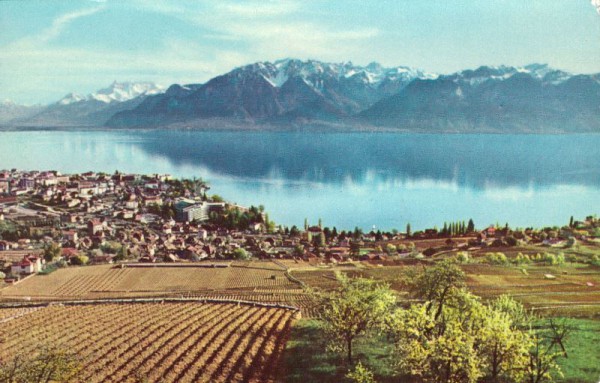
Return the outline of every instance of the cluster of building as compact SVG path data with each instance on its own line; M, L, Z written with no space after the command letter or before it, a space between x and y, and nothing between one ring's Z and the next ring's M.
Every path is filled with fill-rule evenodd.
M0 171L0 218L4 224L0 242L0 260L6 254L12 254L12 274L25 274L39 272L44 266L42 255L44 247L57 242L61 248L61 259L66 262L84 254L91 263L114 262L118 260L149 262L167 261L183 262L232 257L240 247L250 256L266 258L282 258L298 256L316 257L310 246L316 238L323 235L321 227L314 226L297 235L288 235L279 229L267 234L264 221L251 222L245 230L226 229L210 222L210 214L225 214L232 209L245 210L244 207L211 200L205 193L206 187L188 188L168 175L107 174L91 172L67 175L54 171L21 171L15 169ZM340 258L350 250L348 240L331 245L330 254ZM305 250L298 254L299 244Z
M312 258L332 262L342 261L350 257L360 256L369 259L384 259L390 255L406 255L410 247L398 246L396 254L385 250L386 244L399 243L408 239L404 233L351 233L337 235L319 225L310 226L306 222L303 230L268 228L263 218L250 223L242 230L222 227L211 216L225 216L235 210L243 212L246 208L206 197L207 187L200 182L185 180L174 180L168 175L111 174L90 172L66 175L55 171L21 171L14 169L0 171L0 260L13 262L3 269L13 274L37 273L44 268L43 249L51 243L58 244L61 249L60 260L68 263L82 256L91 263L109 263L117 261L164 262L190 262L208 259L225 259L245 254L258 258ZM512 240L543 240L551 244L575 233L584 238L582 228L599 226L597 220L588 217L585 222L574 222L572 227L553 232L516 231L492 226L481 231L466 233L463 246L510 245ZM433 239L443 237L436 229L411 234L410 240ZM457 246L453 240L449 240L449 246Z

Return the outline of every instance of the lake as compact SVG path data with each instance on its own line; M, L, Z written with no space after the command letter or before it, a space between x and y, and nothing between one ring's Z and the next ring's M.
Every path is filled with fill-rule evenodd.
M56 170L66 173L89 171L148 173L166 173L179 177L200 177L210 182L211 192L243 205L263 205L278 224L303 226L304 218L315 224L320 217L326 225L348 230L354 227L403 230L409 221L413 230L442 225L444 221L473 219L477 227L508 222L514 227L566 225L571 215L579 218L598 213L600 197L600 135L445 135L370 133L259 132L181 131L167 130L141 131L63 130L59 131L22 131L0 132L0 168Z

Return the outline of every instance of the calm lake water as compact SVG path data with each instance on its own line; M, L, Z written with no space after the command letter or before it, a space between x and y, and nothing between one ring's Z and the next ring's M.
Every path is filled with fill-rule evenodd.
M600 135L537 136L531 135L442 135L346 133L219 132L165 131L38 131L0 132L0 168L59 170L63 172L103 171L107 172L168 173L178 177L201 177L209 182L212 192L243 205L264 204L272 219L281 224L302 226L305 217L315 224L320 217L325 225L348 229L357 226L364 228L403 229L408 221L415 230L442 224L446 221L474 219L476 227L505 222L518 227L567 224L571 214L578 218L597 213L600 207Z

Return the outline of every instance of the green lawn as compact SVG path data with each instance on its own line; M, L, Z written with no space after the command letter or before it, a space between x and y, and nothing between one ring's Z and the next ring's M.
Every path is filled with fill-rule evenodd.
M347 369L343 356L327 352L325 344L316 320L303 319L296 323L287 344L284 359L286 375L284 381L291 383L332 382L347 382L345 376ZM586 319L571 319L570 322L575 328L566 343L568 358L563 358L559 360L564 376L559 382L570 383L600 383L600 320ZM398 378L393 378L393 371L389 369L390 362L391 348L383 346L388 342L374 334L357 341L355 348L355 360L360 361L375 372L378 383L399 382Z
M600 382L600 320L582 319L570 319L575 329L566 342L566 347L568 354L568 358L562 358L559 360L564 376L559 382L580 383L596 383Z
M283 381L287 383L300 383L323 382L339 383L349 381L345 378L348 368L342 356L326 351L326 346L316 320L302 319L295 324L286 346L284 357L286 376ZM375 334L357 341L354 347L354 361L360 361L375 372L377 381L381 383L398 381L392 378L392 371L387 367L390 353L390 349L381 346L385 343L380 337Z

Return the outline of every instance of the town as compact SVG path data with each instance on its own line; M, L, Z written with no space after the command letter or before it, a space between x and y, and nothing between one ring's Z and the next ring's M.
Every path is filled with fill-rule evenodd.
M595 374L578 365L588 357L585 348L576 349L564 330L582 334L597 324L598 307L600 252L600 221L594 216L565 219L565 225L540 228L513 228L507 223L486 225L478 229L472 219L445 222L439 227L413 231L409 222L402 230L364 232L359 228L342 230L306 220L301 226L284 227L272 221L262 205L246 207L224 200L202 179L175 179L169 175L86 172L79 174L11 169L0 171L0 278L0 320L11 335L0 339L6 350L24 350L24 361L40 343L30 332L46 322L47 343L38 358L53 357L72 347L74 366L88 366L85 370L71 369L83 381L105 381L106 376L124 382L135 373L152 381L196 381L193 376L216 376L215 381L228 381L226 364L245 371L236 381L278 381L243 378L250 376L271 376L280 370L272 366L286 366L288 376L309 374L309 381L326 381L331 366L350 367L354 358L366 360L365 354L375 354L389 343L373 329L352 334L361 337L355 358L348 345L346 358L338 355L332 365L323 357L332 325L340 325L365 315L351 313L339 318L331 303L361 300L360 310L377 310L378 304L364 306L375 291L390 304L373 317L385 322L414 308L427 307L417 285L430 278L451 278L454 294L467 298L484 311L504 302L531 313L531 320L547 323L541 330L509 329L517 337L560 336L560 343L551 343L540 367L558 371L563 368L566 376ZM234 350L252 346L251 338L268 342L252 348L249 357ZM572 318L578 329L555 321L554 316ZM89 326L100 326L89 339L82 334ZM130 346L131 336L139 336L141 348ZM564 340L570 357L556 350ZM160 350L168 349L165 357L168 363L159 363ZM181 368L173 360L189 354ZM378 377L389 373L371 365ZM107 362L117 348L116 364ZM286 345L287 340L302 347L297 350ZM174 339L193 339L176 341L177 347L166 346ZM222 352L210 351L214 341ZM316 355L316 360L305 360L304 355ZM216 363L197 362L211 357ZM63 343L62 339L76 340L76 344ZM98 343L104 351L95 353ZM9 368L0 364L0 373ZM442 310L457 310L451 305ZM524 353L529 343L522 343ZM254 360L267 360L259 365Z
M245 207L225 202L219 195L207 195L210 188L202 179L175 179L169 175L110 174L90 172L69 175L54 171L21 171L14 169L0 171L0 259L4 259L7 282L16 281L22 275L51 271L69 265L99 264L121 262L196 262L204 260L249 259L293 259L329 263L343 262L349 259L377 261L406 257L421 258L454 251L490 251L532 243L549 247L572 247L576 241L593 243L600 234L599 220L591 216L582 221L570 220L569 224L562 227L512 229L507 225L493 225L477 231L472 220L445 223L442 229L433 228L412 233L408 223L405 232L363 232L358 228L347 232L323 226L320 220L315 226L305 221L303 228L276 226L269 218L263 207Z

